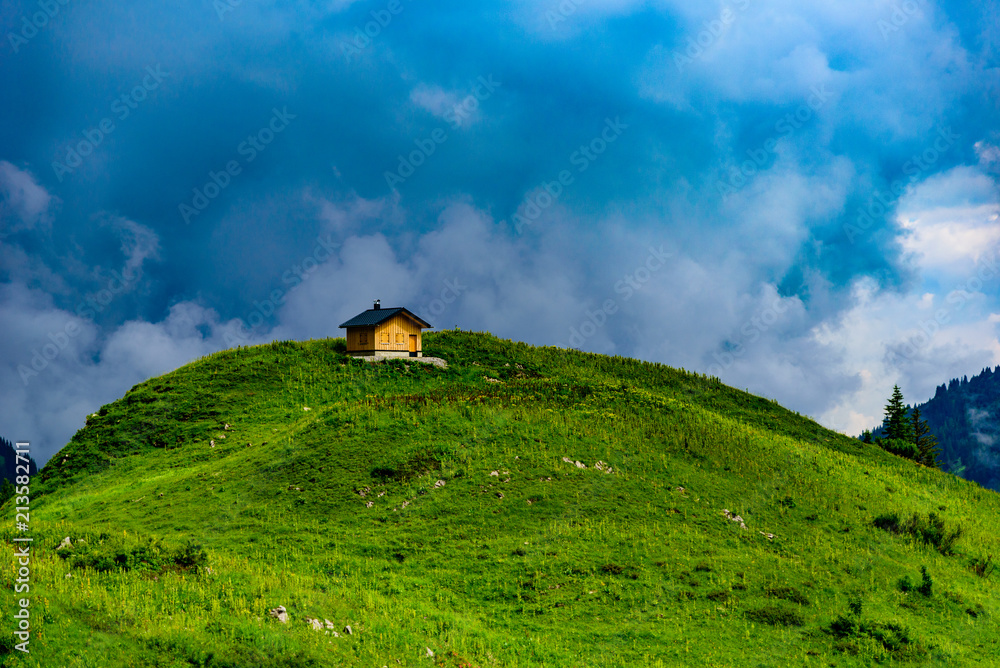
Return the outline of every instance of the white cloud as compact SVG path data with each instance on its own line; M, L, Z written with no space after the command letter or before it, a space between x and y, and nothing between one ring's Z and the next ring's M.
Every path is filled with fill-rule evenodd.
M49 220L49 209L52 199L48 192L40 186L29 172L21 170L7 161L0 161L0 222L7 233L21 229L30 229L40 224L47 224Z
M1000 147L991 144L984 141L978 141L974 146L981 165L986 166L994 165L1000 163Z
M958 293L938 294L932 301L919 294L901 294L879 290L874 280L866 279L856 282L852 297L853 306L815 331L816 340L825 346L842 351L844 364L859 373L860 387L854 391L835 395L833 406L817 416L822 423L850 434L856 434L881 422L883 406L894 384L899 384L908 402L920 403L932 397L936 386L951 379L1000 362L1000 344L997 323L991 320L986 298L966 293L962 298L955 298ZM994 284L1000 283L1000 277L993 275Z
M479 111L480 101L473 94L466 92L448 91L437 85L420 84L413 89L410 94L410 101L417 106L457 127L466 127L475 123L480 117Z
M996 225L997 205L988 204L972 207L953 207L929 209L917 212L901 212L897 222L910 233L901 239L904 250L916 254L920 267L952 275L959 275L973 265L985 254L992 255L1000 244L1000 226Z
M997 224L1000 206L992 179L975 168L959 166L940 174L935 175L911 188L899 201L897 220L906 233L901 240L903 248L914 255L918 265L929 277L962 277L983 258L994 256L1000 248L1000 228Z
M158 259L160 247L158 235L151 229L139 223L120 217L115 217L109 221L119 233L121 240L121 249L125 256L125 264L122 271L123 275L128 276L140 271L144 262L148 259Z

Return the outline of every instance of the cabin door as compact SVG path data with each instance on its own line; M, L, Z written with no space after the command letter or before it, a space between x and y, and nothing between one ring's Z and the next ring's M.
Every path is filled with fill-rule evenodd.
M411 357L416 357L417 349L417 336L410 334L409 337L409 352Z

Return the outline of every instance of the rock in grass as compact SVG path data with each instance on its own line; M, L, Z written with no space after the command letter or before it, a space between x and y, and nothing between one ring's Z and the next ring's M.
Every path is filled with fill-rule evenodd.
M66 548L72 547L72 542L70 537L65 537L56 549L59 550Z
M289 618L286 610L284 606L279 606L269 611L270 616L277 619L280 623L287 623Z
M344 628L343 632L347 635L353 635L353 633L352 629L350 625L346 625Z

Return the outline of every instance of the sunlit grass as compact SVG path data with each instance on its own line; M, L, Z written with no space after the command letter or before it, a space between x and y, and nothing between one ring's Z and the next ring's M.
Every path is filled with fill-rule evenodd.
M36 543L32 653L6 659L28 666L342 666L426 665L429 647L438 666L711 666L865 665L904 658L913 664L993 665L1000 652L995 626L997 579L976 576L968 560L997 553L997 494L824 429L802 416L699 375L631 360L528 346L484 335L450 331L425 336L425 351L448 359L448 369L401 361L373 364L344 357L336 340L281 343L221 353L140 385L93 417L35 481L32 514ZM53 550L66 535L112 557L158 540L169 555L193 540L208 552L208 566L95 570ZM952 557L872 525L875 516L934 512L965 531ZM870 628L899 624L920 644L894 650L867 636L845 639L827 631L859 599ZM918 580L923 565L934 577L935 595L929 598L899 591L902 574ZM313 629L305 618L330 619L338 636ZM281 604L292 618L283 625L267 613ZM745 520L745 530L722 514L723 508Z

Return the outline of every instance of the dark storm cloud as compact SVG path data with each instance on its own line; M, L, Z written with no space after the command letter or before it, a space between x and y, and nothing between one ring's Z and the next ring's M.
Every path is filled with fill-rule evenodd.
M936 275L906 244L912 233L896 219L901 194L963 166L994 182L998 86L995 12L985 3L743 1L704 6L678 2L418 3L405 0L312 3L188 2L160 5L66 1L31 30L39 2L5 3L0 83L7 92L0 129L0 198L5 401L0 428L8 438L39 438L41 462L61 446L87 413L142 379L234 342L324 336L374 298L410 306L439 326L486 330L526 341L638 356L713 373L845 428L845 405L866 382L869 361L846 334L869 288L900 305ZM25 383L17 368L48 344L60 352ZM958 186L935 200L945 207L959 203ZM983 318L995 304L996 290L983 295Z

